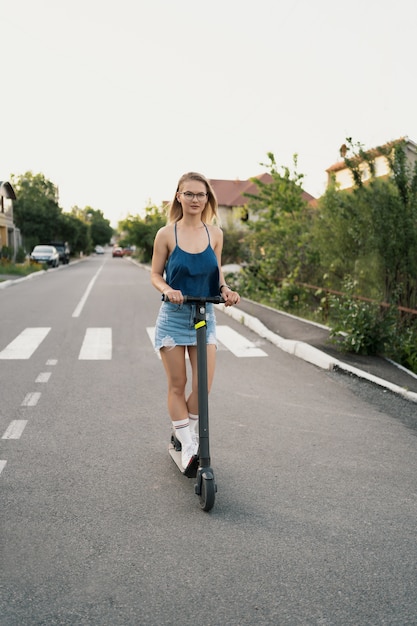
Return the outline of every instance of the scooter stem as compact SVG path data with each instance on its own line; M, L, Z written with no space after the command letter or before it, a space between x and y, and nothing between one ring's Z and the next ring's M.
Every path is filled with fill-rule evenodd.
M198 398L199 420L199 445L200 467L210 467L209 436L208 407L208 376L207 372L206 319L206 305L203 303L197 303L196 308L195 325L197 337L197 355L198 377Z

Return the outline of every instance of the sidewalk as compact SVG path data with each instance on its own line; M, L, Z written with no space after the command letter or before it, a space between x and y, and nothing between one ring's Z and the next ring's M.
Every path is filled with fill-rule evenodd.
M363 356L352 354L345 354L337 350L329 339L329 328L316 324L253 302L243 298L238 307L225 307L221 305L224 312L243 324L281 349L313 364L324 369L342 369L401 395L412 401L417 403L417 376L383 357L375 356Z
M0 289L4 289L18 283L23 281L32 279L37 276L44 275L46 270L39 270L23 276L19 275L14 275L12 274L8 275L4 274L0 274Z

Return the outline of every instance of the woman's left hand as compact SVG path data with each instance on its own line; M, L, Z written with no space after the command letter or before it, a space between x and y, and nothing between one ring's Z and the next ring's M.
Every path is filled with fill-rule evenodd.
M240 300L240 297L238 293L229 289L230 288L224 287L221 294L225 302L225 306L231 306L237 304L239 304Z

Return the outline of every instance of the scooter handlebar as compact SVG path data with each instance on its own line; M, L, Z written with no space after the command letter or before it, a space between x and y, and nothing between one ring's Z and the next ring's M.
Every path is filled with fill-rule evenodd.
M182 297L184 303L197 304L203 304L207 303L220 304L225 302L222 296L218 295L219 296L194 296L186 295ZM163 300L168 303L170 300L167 295L163 294Z
M222 296L218 295L213 297L207 296L209 297L184 296L184 302L189 303L195 303L199 304L210 303L217 304L224 303L225 301Z

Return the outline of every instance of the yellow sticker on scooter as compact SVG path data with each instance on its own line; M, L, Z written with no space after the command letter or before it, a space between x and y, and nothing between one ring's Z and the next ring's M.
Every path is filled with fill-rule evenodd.
M195 325L195 329L197 330L197 329L202 327L206 325L206 321L202 320L204 321L197 322Z

